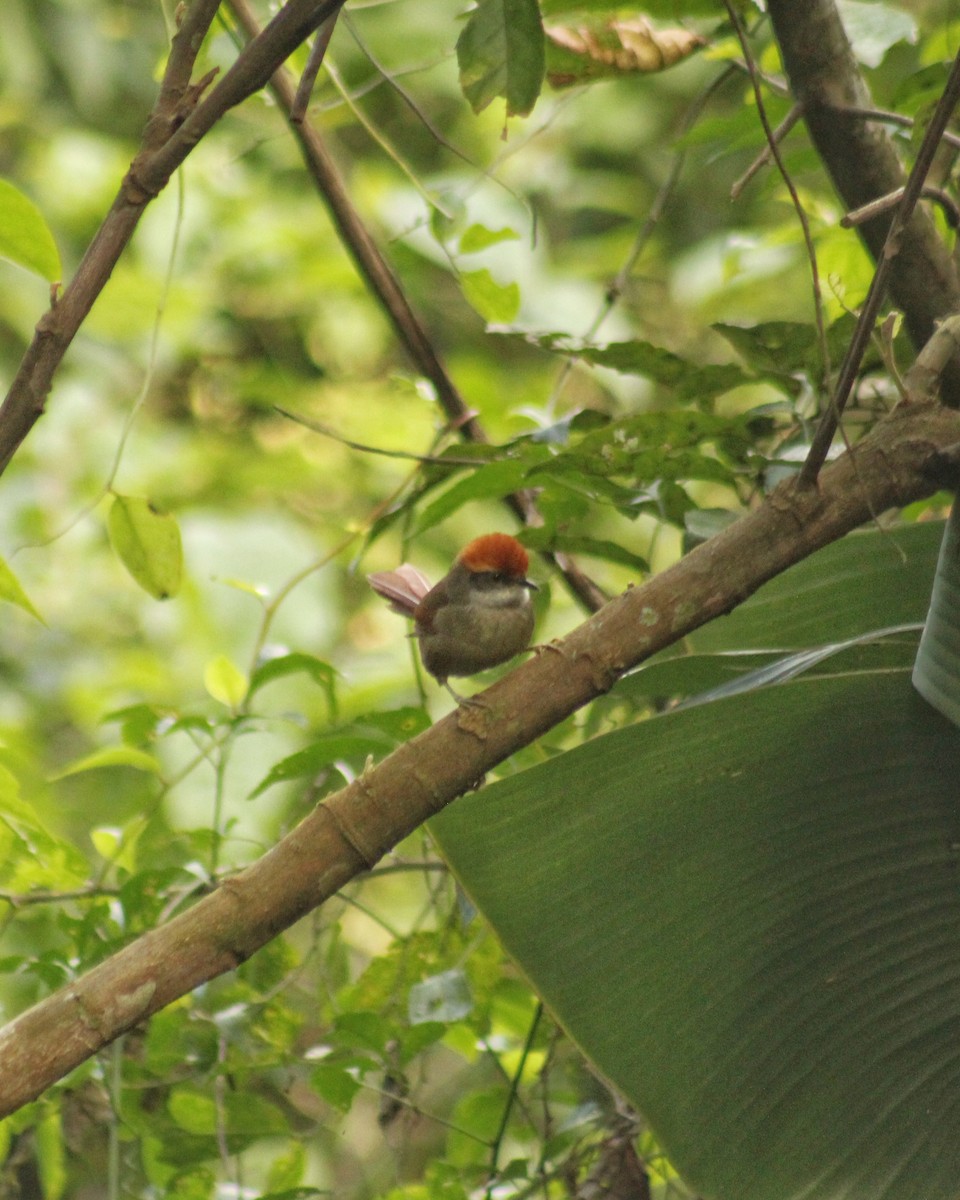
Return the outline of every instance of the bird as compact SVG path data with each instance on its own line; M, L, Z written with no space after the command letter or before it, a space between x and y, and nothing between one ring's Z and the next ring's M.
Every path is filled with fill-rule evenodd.
M529 565L528 553L517 539L504 533L491 533L475 538L461 551L450 571L434 587L418 569L406 563L391 571L370 574L366 578L373 589L390 603L392 610L415 621L412 636L417 639L424 668L451 694L458 704L479 704L477 700L459 695L448 682L450 677L469 676L507 661L528 647L535 623L531 594L538 586L526 577Z

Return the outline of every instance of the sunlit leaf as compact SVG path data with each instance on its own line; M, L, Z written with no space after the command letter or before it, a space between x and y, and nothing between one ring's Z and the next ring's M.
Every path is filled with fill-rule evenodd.
M837 5L846 35L858 60L868 67L875 68L879 66L890 49L900 43L914 44L918 37L918 29L916 21L910 13L900 8L873 0L869 3L859 0L837 0Z
M41 617L29 599L12 570L4 560L0 557L0 600L16 605L37 619L42 621Z
M218 655L207 663L204 669L204 685L209 694L216 700L230 708L235 708L244 700L248 691L248 681L243 672L225 655Z
M518 240L519 235L514 229L507 227L496 229L491 229L476 223L469 226L460 237L459 246L460 252L465 254L478 252L493 245L512 240Z
M459 278L466 298L472 307L490 323L509 323L516 317L520 303L520 291L516 283L499 284L488 270L482 269L476 271L462 272Z
M174 517L157 509L146 499L116 495L113 500L108 517L108 527L111 543L117 555L137 583L156 599L166 599L175 595L180 587L182 572L182 548L179 528Z
M78 759L52 776L53 781L89 771L120 766L132 768L136 770L159 774L161 770L158 760L153 756L133 746L124 745L104 748Z
M62 270L59 255L53 236L40 211L33 202L6 180L0 179L0 256L40 276L50 282L61 280Z

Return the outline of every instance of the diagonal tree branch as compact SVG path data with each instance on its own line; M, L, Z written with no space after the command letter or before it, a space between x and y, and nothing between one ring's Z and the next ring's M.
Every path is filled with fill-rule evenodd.
M0 474L7 467L14 453L42 414L57 368L81 325L110 276L146 208L199 141L225 112L261 88L276 68L321 23L341 6L343 0L290 0L263 31L242 53L205 99L201 98L213 75L191 86L190 76L204 38L219 6L217 0L192 0L175 35L157 102L147 122L141 146L109 211L62 296L41 319L0 411Z
M898 408L852 450L824 469L815 490L789 480L773 492L768 501L643 586L626 590L562 641L520 667L484 693L484 707L457 710L318 806L270 852L177 918L143 936L0 1029L0 1118L15 1111L125 1032L203 982L233 969L285 928L323 902L491 769L610 687L624 672L718 616L730 611L770 578L889 507L902 505L956 482L960 413L939 405L915 403Z

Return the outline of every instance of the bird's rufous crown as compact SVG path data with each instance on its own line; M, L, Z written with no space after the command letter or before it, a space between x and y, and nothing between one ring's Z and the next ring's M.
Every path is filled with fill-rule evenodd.
M527 553L523 546L512 536L500 533L493 533L476 538L465 547L458 557L458 561L469 569L477 572L484 571L499 572L521 579L525 577L528 569L529 562Z

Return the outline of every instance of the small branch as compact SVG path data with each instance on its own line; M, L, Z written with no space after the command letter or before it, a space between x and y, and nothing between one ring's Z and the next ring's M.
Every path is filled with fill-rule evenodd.
M852 228L887 212L894 208L902 199L905 189L901 187L893 192L868 203L846 214L840 221L840 225L845 228ZM956 229L960 224L960 208L941 188L925 185L921 191L921 198L929 199L939 204L950 227Z
M544 1014L544 1006L542 1001L538 1001L515 1070L510 1078L508 1091L498 1128L490 1147L490 1153L487 1171L488 1181L485 1195L487 1200L491 1200L497 1180L499 1156L509 1123L510 1116L518 1095L519 1088L523 1073L532 1050L540 1022Z
M289 119L292 124L300 124L305 118L317 76L322 65L335 27L339 13L337 12L328 17L318 30L305 68L302 75L290 110Z
M772 142L769 141L740 178L733 183L730 192L731 200L738 200L744 189L760 170L769 165L773 158L771 144L779 146L802 116L803 110L801 104L794 104L784 119L772 132Z
M473 468L498 460L494 452L487 458L458 459L450 456L417 455L411 452L392 450L350 440L323 423L299 414L291 412L278 405L273 405L274 410L290 420L358 452L416 462L420 464L444 466L459 466Z
M915 125L914 119L905 115L892 111L865 107L845 106L840 111L846 114L860 117L866 120L912 129ZM942 136L942 141L960 150L960 136L945 130Z
M40 890L34 892L20 893L0 890L0 900L16 907L81 900L93 900L106 896L118 896L121 888L95 884L76 889L62 891Z

